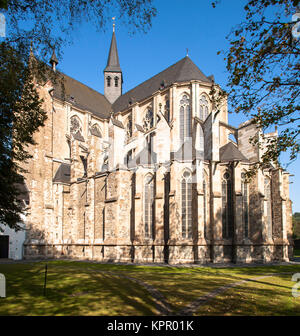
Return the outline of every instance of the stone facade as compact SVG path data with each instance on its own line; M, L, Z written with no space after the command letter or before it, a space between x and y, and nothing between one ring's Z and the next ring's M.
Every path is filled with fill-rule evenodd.
M291 202L289 198L289 174L281 168L273 165L264 170L260 170L250 183L243 183L243 175L262 155L259 149L249 144L249 137L259 136L260 132L251 121L241 124L238 128L228 125L228 114L226 101L217 112L211 101L210 92L212 81L201 79L198 74L190 75L191 61L187 58L180 61L184 72L178 79L171 81L172 66L165 71L166 81L160 82L155 91L142 97L138 88L130 91L125 105L118 107L125 99L120 87L113 87L111 93L106 86L106 98L99 93L102 98L114 103L106 117L81 104L75 95L72 100L59 98L53 94L51 81L39 87L48 116L45 126L35 135L36 145L30 147L33 157L27 165L26 184L30 194L30 203L27 211L26 224L28 231L24 247L26 259L46 257L89 259L103 261L146 262L162 263L253 262L287 261L292 254ZM144 85L153 85L156 76ZM236 137L236 142L229 139L230 133Z

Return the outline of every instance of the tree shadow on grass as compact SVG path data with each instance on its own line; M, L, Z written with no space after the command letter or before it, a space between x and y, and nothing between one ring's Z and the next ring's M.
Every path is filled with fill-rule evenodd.
M246 282L234 288L230 289L203 305L199 308L196 315L265 315L269 316L278 315L300 315L300 301L293 297L291 291L291 287L286 286L282 286L278 290L278 286L274 285L274 281L270 281L270 283L260 283ZM286 278L283 280L287 281L290 279Z

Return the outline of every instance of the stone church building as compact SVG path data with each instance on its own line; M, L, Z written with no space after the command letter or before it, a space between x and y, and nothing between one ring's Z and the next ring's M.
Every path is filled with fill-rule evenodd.
M33 157L27 164L26 185L29 192L26 220L27 233L24 248L24 258L73 258L106 261L167 263L254 262L287 261L292 254L291 233L291 202L289 198L289 173L273 164L261 171L248 184L244 174L262 155L262 149L250 145L249 138L256 136L261 137L261 132L250 120L236 128L228 124L228 113L226 100L218 109L212 104L211 93L214 77L204 75L188 56L124 94L122 90L123 78L118 55L115 32L113 32L107 63L104 73L104 95L68 76L57 71L64 81L64 88L50 81L38 86L48 117L44 126L35 135L36 144L30 147ZM57 60L54 51L51 60L51 71L56 71ZM267 135L276 137L276 132Z

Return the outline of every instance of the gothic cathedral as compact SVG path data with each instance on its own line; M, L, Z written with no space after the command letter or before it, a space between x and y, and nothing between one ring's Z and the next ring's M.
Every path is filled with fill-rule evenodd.
M292 254L292 243L291 202L289 198L289 173L277 165L271 164L256 175L249 183L245 178L246 171L261 158L262 150L249 144L249 139L254 136L260 137L262 133L251 120L235 127L228 124L227 102L224 100L219 108L215 107L211 98L211 87L215 85L213 76L205 76L188 56L124 94L122 90L123 78L118 55L115 32L113 32L107 65L104 71L104 96L76 80L58 71L56 72L63 80L64 89L50 81L38 86L48 117L43 128L35 135L36 145L31 146L32 159L27 163L25 180L29 196L27 201L26 218L27 235L24 246L24 258L71 258L110 261L148 263L203 263L288 261ZM50 70L55 72L58 61L53 52ZM276 136L276 131L266 136Z

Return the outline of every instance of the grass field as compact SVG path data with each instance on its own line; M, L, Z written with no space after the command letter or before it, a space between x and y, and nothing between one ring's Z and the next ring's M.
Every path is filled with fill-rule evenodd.
M292 274L300 272L300 265L247 267L221 268L119 265L69 261L48 261L46 296L44 296L44 286L45 262L0 264L0 272L6 276L6 298L0 298L0 315L122 315L126 316L135 315L164 315L166 306L168 315L182 315L191 304L205 296L206 301L202 300L200 305L196 304L188 315L300 315L300 297L294 298L291 291L296 282L291 281Z
M296 250L294 250L294 257L300 257L300 249Z

